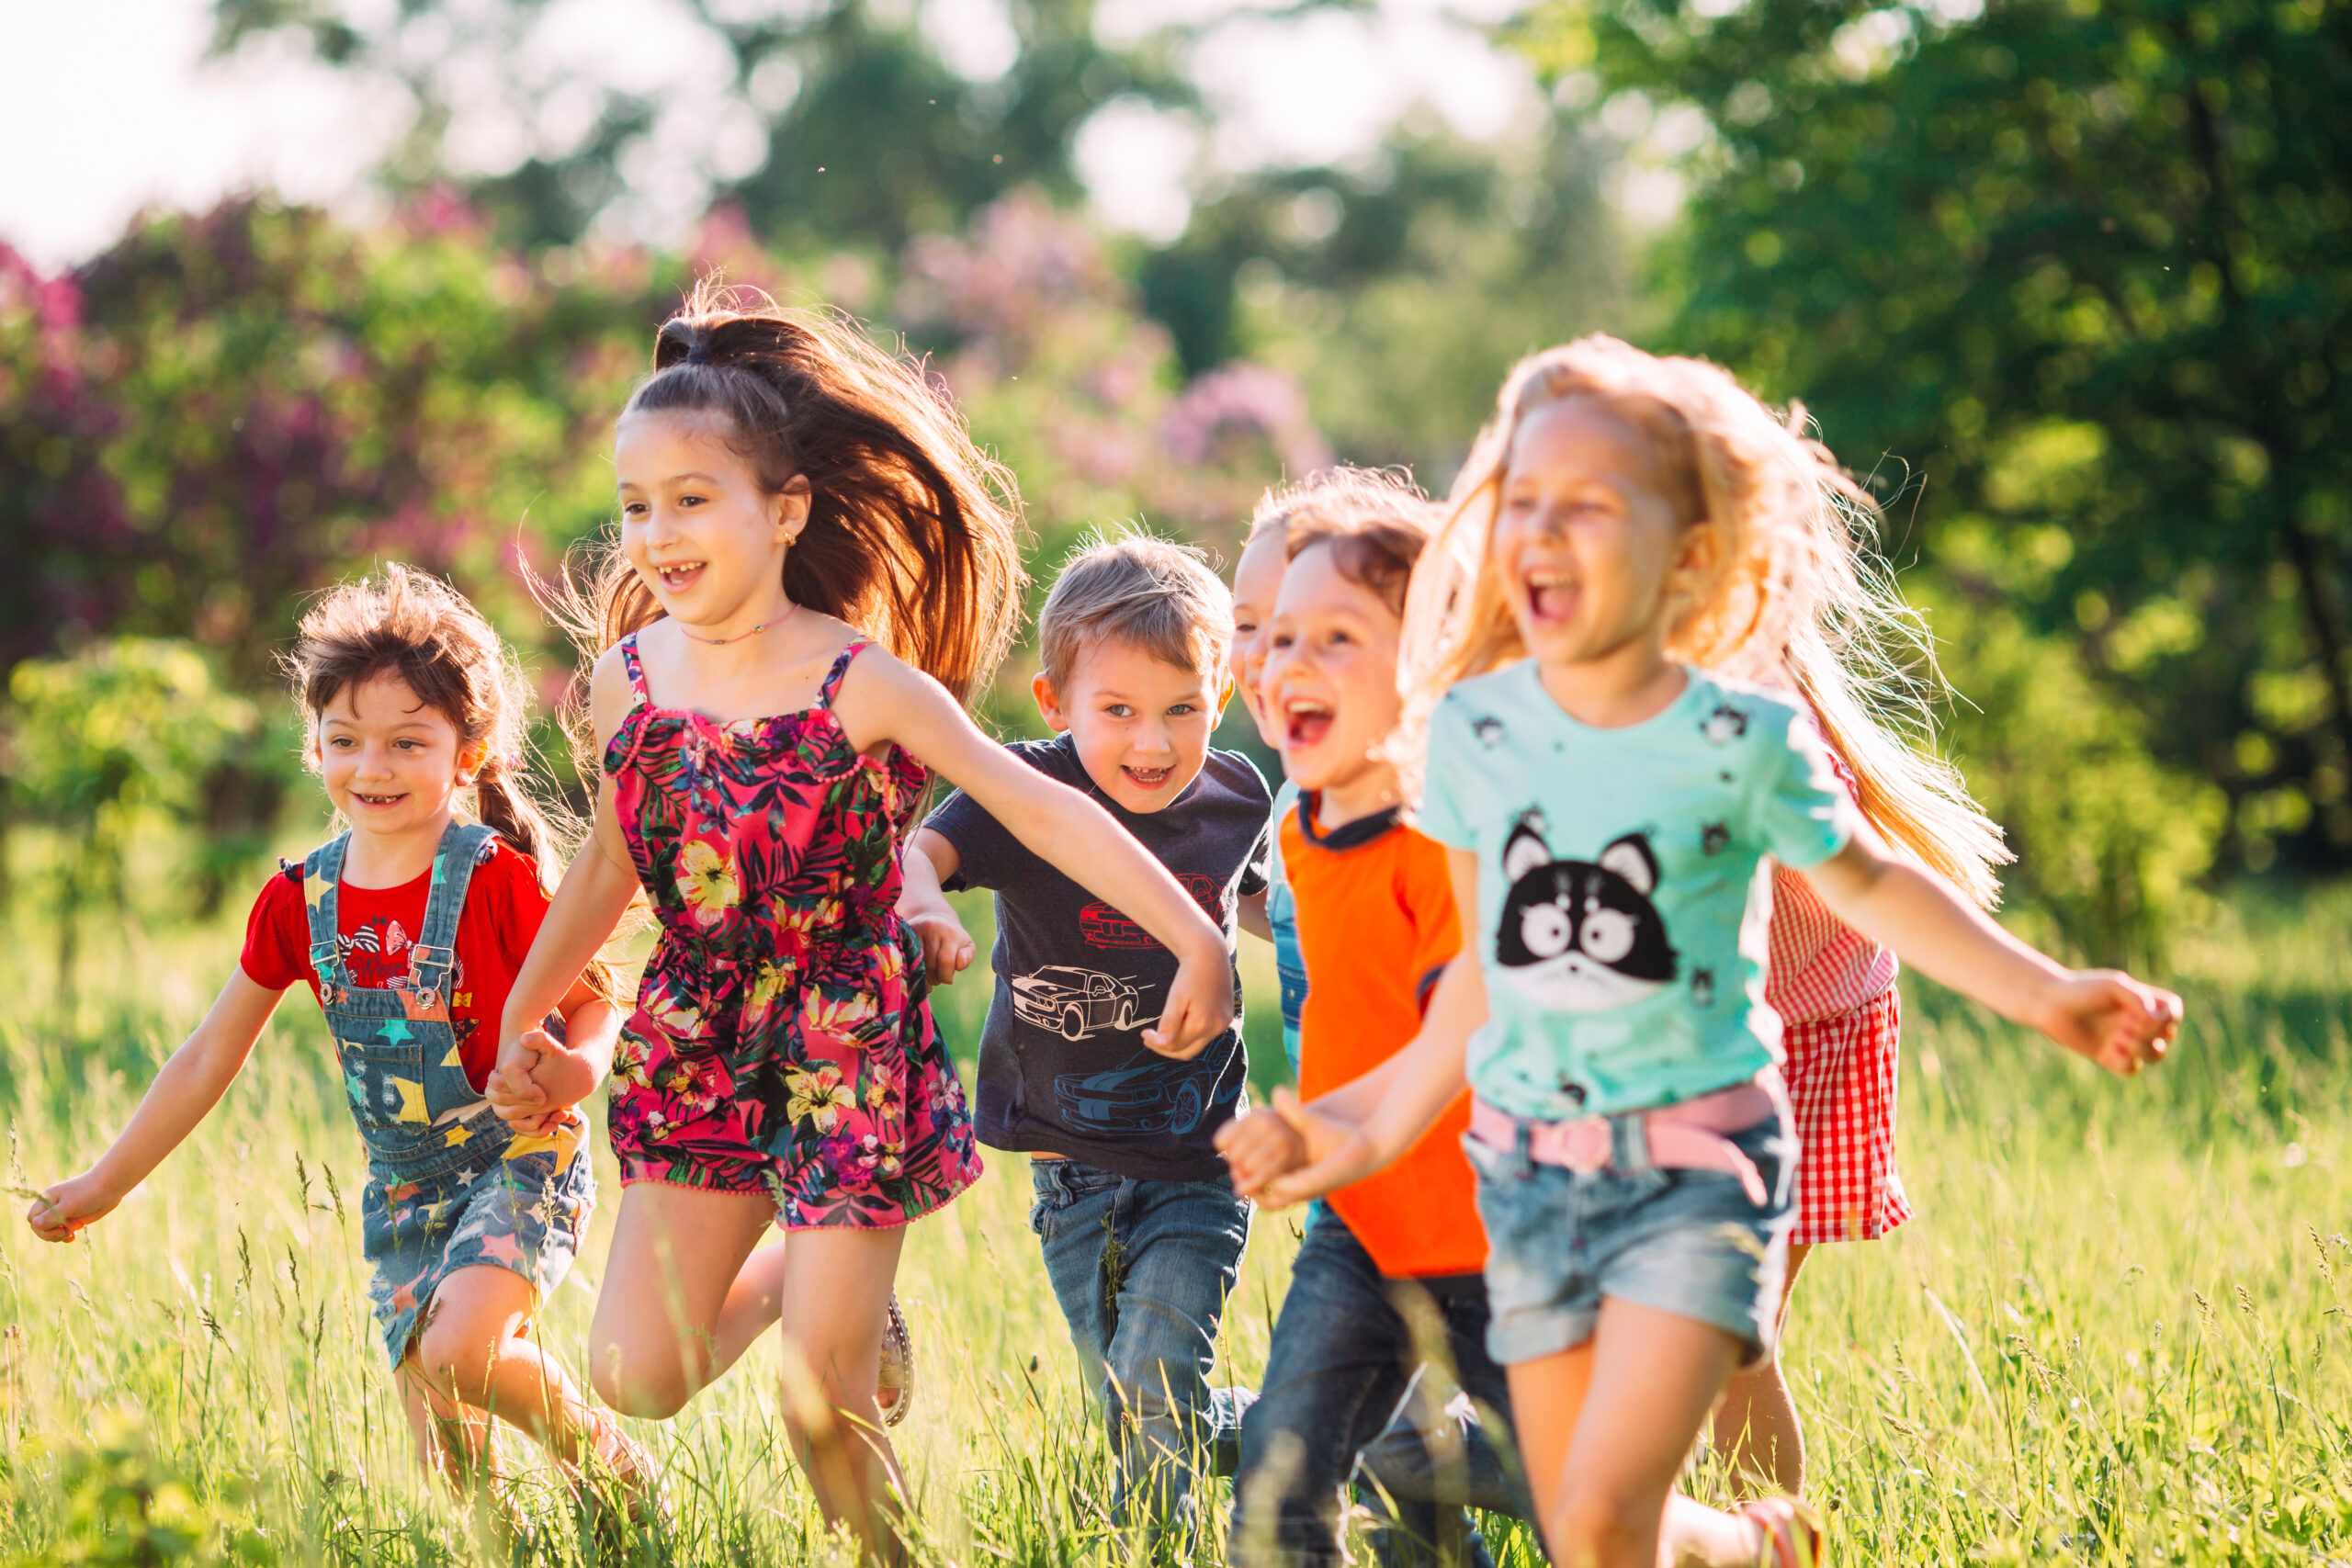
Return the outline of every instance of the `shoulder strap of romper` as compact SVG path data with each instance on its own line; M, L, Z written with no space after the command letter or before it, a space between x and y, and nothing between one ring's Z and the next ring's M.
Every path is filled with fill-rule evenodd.
M311 852L302 863L302 890L308 925L311 965L323 990L329 985L346 985L338 939L337 890L350 835L348 831Z
M831 667L819 693L819 705L830 708L832 705L840 686L855 657L871 644L867 638L860 637L854 639L842 650Z
M635 704L650 706L650 697L646 684L639 649L638 633L630 632L618 642L624 667Z
M483 848L495 831L483 824L451 821L436 851L422 928L410 952L411 984L421 992L444 991L455 964L454 942L469 884Z

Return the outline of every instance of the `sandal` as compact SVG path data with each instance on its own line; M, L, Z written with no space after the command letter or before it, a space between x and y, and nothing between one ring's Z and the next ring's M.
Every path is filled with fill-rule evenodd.
M1752 1501L1740 1505L1735 1512L1755 1525L1760 1536L1757 1568L1823 1568L1826 1562L1826 1529L1818 1513L1803 1500L1782 1496Z
M888 1302L876 1400L885 1427L897 1427L905 1419L913 1404L917 1380L916 1364L908 1326L894 1292Z

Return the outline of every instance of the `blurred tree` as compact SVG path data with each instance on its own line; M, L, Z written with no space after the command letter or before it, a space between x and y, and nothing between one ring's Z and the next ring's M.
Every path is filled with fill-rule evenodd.
M952 68L919 24L914 6L838 0L795 7L681 0L682 6L722 46L729 74L696 96L693 115L707 127L731 110L755 123L763 148L748 173L715 175L708 196L738 204L760 235L795 250L854 243L889 255L918 232L960 228L977 210L1014 186L1035 186L1066 199L1079 191L1070 158L1075 131L1098 107L1125 94L1170 106L1194 103L1194 90L1171 66L1180 28L1133 49L1106 49L1094 36L1094 0L1010 0L1005 11L1017 47L1002 73L977 80ZM514 70L452 71L452 60L511 61L548 11L548 0L406 0L394 10L342 0L214 0L213 51L226 54L260 34L296 33L324 63L396 82L414 106L411 128L389 166L396 186L449 178L448 134L466 106L452 96L458 85L495 81L517 100L503 110L526 123L543 123L542 102L561 85L529 85ZM623 172L634 150L653 137L662 107L618 89L602 90L600 108L567 145L540 147L516 168L469 187L504 239L527 243L576 241L629 192Z
M1258 172L1198 207L1184 235L1142 261L1141 284L1151 313L1172 327L1186 368L1197 371L1243 353L1287 371L1305 387L1320 424L1351 461L1406 465L1441 491L1490 408L1505 370L1520 355L1600 327L1630 332L1624 239L1600 190L1611 150L1563 110L1494 146L1467 142L1413 116L1370 157L1344 166Z
M263 731L254 703L220 689L205 655L186 641L130 637L97 642L70 660L27 660L17 663L7 683L14 718L8 737L12 782L25 809L61 840L51 876L60 996L71 1006L76 948L84 912L96 907L128 910L128 852L141 821L158 816L193 821L200 818L201 784L220 759L253 750Z
M1752 0L1736 7L1674 0L1554 0L1526 20L1519 41L1552 77L1596 69L1606 90L1695 102L1713 132L1689 162L1694 186L1679 235L1660 254L1674 316L1660 341L1722 358L1774 392L1804 398L1834 446L1862 468L1888 452L1926 479L1911 541L1928 563L1952 566L1951 542L1971 529L2047 567L2009 586L2010 604L2035 635L2065 637L2103 686L2137 710L2147 745L2171 767L2217 780L2230 801L2218 841L2225 863L2352 866L2352 695L2347 695L2343 560L2352 532L2352 16L2345 0L1970 0L1881 8L1858 0Z

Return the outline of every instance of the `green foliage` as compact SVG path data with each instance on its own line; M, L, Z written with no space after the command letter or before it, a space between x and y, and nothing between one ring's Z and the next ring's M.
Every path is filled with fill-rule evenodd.
M2007 554L2062 529L2066 557L2020 592L2015 607L2038 634L2072 640L2100 687L2142 715L2141 732L2165 766L2219 783L2231 808L2216 843L2224 863L2352 864L2352 701L2346 700L2341 579L2352 521L2352 6L2335 0L1998 0L1974 6L1763 0L1727 9L1668 0L1554 0L1524 29L1531 56L1558 73L1595 67L1605 88L1696 103L1713 130L1689 161L1695 185L1684 224L1659 254L1673 318L1659 342L1719 357L1780 395L1804 398L1849 462L1925 478L1914 544L1933 567L1962 518L1983 524Z
M12 1556L10 1562L23 1568L165 1568L169 1565L275 1564L280 1556L266 1536L251 1525L248 1489L233 1480L206 1492L176 1464L156 1456L145 1422L134 1409L100 1409L95 1416L87 1442L64 1449L49 1488L59 1505L55 1537L42 1549Z
M230 758L253 770L266 734L254 702L219 688L205 655L186 641L122 637L94 645L70 659L25 660L9 675L11 805L62 837L65 848L51 874L61 976L70 976L81 915L95 905L126 908L131 843L141 828L154 819L195 820L203 804L202 783Z
M2196 885L2208 867L2226 802L2211 783L2155 760L2140 713L2120 702L2084 668L2073 641L2036 633L1997 591L1920 596L1942 647L1945 673L1969 699L1951 713L1947 738L1982 806L2004 827L2018 861L2004 874L2010 903L2023 902L2035 936L2098 964L2162 973L2183 923L2195 918L2206 899Z

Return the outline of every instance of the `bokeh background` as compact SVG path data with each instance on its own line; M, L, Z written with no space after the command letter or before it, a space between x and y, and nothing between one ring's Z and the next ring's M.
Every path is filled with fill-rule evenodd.
M1022 481L1040 581L1078 530L1138 520L1227 555L1260 489L1332 459L1406 466L1441 492L1513 357L1589 329L1721 359L1776 399L1800 399L1885 504L1884 554L1931 622L1954 690L1944 739L2020 850L2010 905L2041 937L2099 960L2159 961L2212 890L2255 876L2290 886L2352 865L2352 711L2343 579L2352 492L2352 11L2338 0L1396 0L1269 5L1166 0L137 0L119 6L0 7L14 107L0 190L0 660L8 876L47 881L69 976L78 915L151 896L209 913L311 806L271 663L306 592L388 557L444 570L494 611L558 698L572 667L521 588L610 521L607 428L664 312L702 271L853 313L925 355ZM123 878L125 845L152 826L176 827L186 876ZM1008 730L1031 723L1017 659L989 709Z
M1140 522L1230 558L1256 495L1334 458L1404 466L1442 492L1515 355L1592 329L1725 362L1774 400L1798 400L1883 503L1883 558L1931 626L1952 692L1938 737L2017 846L2003 918L2067 955L2144 966L2188 994L2190 1028L2165 1068L2125 1088L1929 986L1905 985L1902 1162L1920 1218L1808 1268L1787 1350L1840 1562L2306 1564L2352 1553L2352 0L0 0L0 1134L17 1200L93 1158L222 981L264 869L327 829L274 661L307 594L390 558L448 573L521 649L551 716L576 667L526 589L611 525L610 425L664 315L703 272L848 311L926 360L1021 481L1037 588L1083 530ZM296 1000L191 1145L74 1249L0 1224L0 1562L503 1563L417 1482L368 1333L349 1211L358 1159L309 1002ZM1112 1524L1104 1452L1025 1228L1027 1174L998 1157L978 1190L914 1233L899 1279L927 1382L903 1438L925 1564L1126 1565L1147 1550ZM542 1562L841 1562L780 1440L772 1344L673 1423L640 1426L673 1480L678 1528L634 1554L583 1550L547 1485ZM1217 1379L1257 1379L1297 1229L1263 1215L1224 1328ZM578 1364L612 1203L538 1332ZM1255 1077L1282 1075L1265 947L1242 943ZM1005 735L1033 731L1024 646L978 705ZM989 989L977 973L936 998L948 1035L967 1054ZM1505 1568L1541 1561L1526 1531L1486 1521ZM563 746L541 727L552 782L577 790Z

